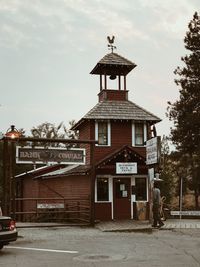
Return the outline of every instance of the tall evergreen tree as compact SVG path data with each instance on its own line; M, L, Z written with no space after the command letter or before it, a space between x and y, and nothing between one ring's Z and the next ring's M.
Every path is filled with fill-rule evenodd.
M180 94L180 99L173 103L168 102L168 113L169 119L174 121L174 128L171 129L171 138L177 149L180 153L187 155L188 160L187 164L191 174L193 181L196 199L196 206L198 206L198 201L200 177L199 169L200 163L200 17L196 11L188 26L188 30L184 39L185 48L190 52L187 55L181 58L182 62L184 63L182 67L177 67L174 73L179 77L174 82L179 86Z
M166 197L166 203L169 204L172 198L172 196L174 192L174 182L173 165L171 161L170 155L170 151L168 143L168 140L166 136L163 136L161 143L161 152L160 163L161 173L160 177L163 181L161 184L161 189L162 195Z

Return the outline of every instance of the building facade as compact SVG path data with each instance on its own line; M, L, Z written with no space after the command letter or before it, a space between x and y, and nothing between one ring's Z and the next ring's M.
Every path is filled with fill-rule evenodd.
M128 219L148 219L149 209L149 198L148 169L146 163L146 150L145 146L147 139L152 138L152 130L155 136L155 124L161 120L156 116L135 104L128 99L128 92L126 82L127 74L137 66L134 63L115 53L111 52L103 57L96 65L90 74L98 75L100 80L100 91L98 95L99 99L98 103L79 121L74 125L73 130L78 130L80 139L92 139L99 140L94 149L95 169L95 220ZM115 85L115 88L109 87Z
M99 142L94 146L93 157L94 166L91 166L91 149L89 145L85 144L80 145L86 150L86 165L77 165L64 167L60 169L49 172L37 174L28 177L27 175L19 177L23 183L23 192L22 197L30 196L39 198L46 197L58 197L58 194L64 198L87 198L92 199L91 208L94 211L94 220L106 220L127 219L146 220L149 216L149 192L148 169L146 163L146 141L155 135L155 124L161 120L158 117L129 100L126 79L127 75L136 67L136 64L112 51L103 57L96 65L90 73L99 76L99 85L98 103L84 116L73 126L72 130L79 132L79 139L84 140L96 140ZM30 186L35 189L30 193ZM94 198L91 198L91 194L94 194ZM24 207L24 211L30 208Z

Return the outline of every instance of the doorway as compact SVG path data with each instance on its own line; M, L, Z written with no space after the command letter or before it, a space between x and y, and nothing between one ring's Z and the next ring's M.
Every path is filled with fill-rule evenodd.
M113 215L114 219L131 219L131 179L129 178L114 178L113 181Z

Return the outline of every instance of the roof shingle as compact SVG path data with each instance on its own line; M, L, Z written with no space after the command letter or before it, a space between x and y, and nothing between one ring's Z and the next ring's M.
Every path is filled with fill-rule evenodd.
M90 73L93 74L104 74L109 75L113 74L118 75L127 75L132 69L136 67L136 64L125 58L121 56L116 53L110 53L106 55L96 64L96 65Z
M143 108L128 100L124 101L115 101L105 100L103 101L98 103L80 120L72 127L72 130L78 129L80 124L85 120L124 120L143 121L148 121L152 124L156 123L161 121L161 119Z
M98 103L82 118L85 119L115 119L126 120L147 121L154 121L155 123L161 121L161 119L149 112L143 108L130 101L110 101L106 100Z

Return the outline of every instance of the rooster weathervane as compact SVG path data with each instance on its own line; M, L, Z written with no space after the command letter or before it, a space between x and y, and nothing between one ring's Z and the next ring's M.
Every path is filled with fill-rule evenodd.
M116 46L113 45L114 43L115 36L112 36L112 38L109 36L107 36L107 39L109 43L108 45L109 49L111 49L112 54L113 52L113 50L116 49Z

